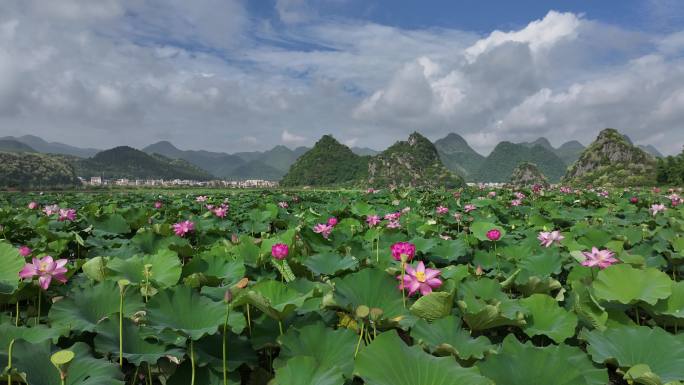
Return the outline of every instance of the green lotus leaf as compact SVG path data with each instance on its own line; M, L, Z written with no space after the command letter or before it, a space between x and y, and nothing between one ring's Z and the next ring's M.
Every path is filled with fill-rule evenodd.
M22 340L33 344L37 344L51 340L54 344L64 332L58 328L50 328L43 325L39 325L32 327L18 327L8 323L0 323L0 368L5 368L8 364L8 350L12 340L18 341Z
M253 305L266 314L277 320L283 320L303 305L306 299L310 297L312 293L302 294L296 290L278 281L272 280L263 280L255 285L245 292L232 304L236 307L248 303Z
M441 260L448 261L452 262L457 260L461 257L466 255L468 251L468 247L465 242L461 239L457 239L453 240L439 240L436 246L433 247L430 252L430 260Z
M359 306L364 305L370 308L379 308L383 310L383 319L395 319L402 316L405 312L401 294L397 287L397 281L383 271L373 268L368 268L358 272L334 279L333 283L335 287L335 299L337 303L351 311L355 310Z
M570 302L573 310L578 317L583 323L588 325L592 328L601 330L605 329L609 316L608 312L606 310L595 298L587 286L578 281L571 281L572 292L570 298Z
M303 263L309 270L317 276L320 275L334 275L338 272L346 270L354 270L358 265L358 261L354 258L350 256L341 256L335 253L324 253L322 254L316 254L307 258Z
M214 253L209 253L194 258L183 267L183 276L187 276L196 273L201 273L207 276L223 279L228 284L236 282L245 276L245 267L242 260L228 258L224 255L218 255Z
M471 224L471 230L474 236L481 241L489 241L486 235L489 230L495 229L501 232L501 239L503 239L506 233L505 229L500 226L493 224L494 223L476 221Z
M207 366L203 367L195 367L195 385L224 385L222 372L214 370ZM184 360L181 365L177 367L166 383L166 385L187 385L191 384L192 372L190 360ZM229 373L227 385L241 385L241 380L238 373Z
M491 381L481 375L477 368L464 368L459 365L450 357L437 358L426 353L420 348L416 346L410 347L405 344L395 331L388 331L377 336L370 345L361 350L356 360L355 369L355 374L363 379L365 384L372 385L454 385L458 384L469 385L494 385Z
M315 358L308 356L298 356L292 358L287 361L286 365L276 369L275 384L280 385L300 385L305 384L328 385L343 385L345 381L339 368L335 366L325 366L319 363Z
M594 295L599 299L607 301L615 301L624 304L631 304L641 301L654 305L658 300L667 298L671 295L673 282L666 274L655 268L637 269L627 264L617 264L600 271L596 279L593 284Z
M595 362L601 363L608 362L615 363L624 370L640 364L648 365L651 372L655 373L663 382L678 381L684 380L684 334L673 335L658 327L652 328L645 326L619 326L603 331L596 330L592 331L583 330L579 336L587 342L587 351Z
M131 230L127 222L124 217L119 214L108 214L96 219L94 217L90 222L93 226L94 230L106 233L113 234L125 234L130 233Z
M118 366L106 360L94 358L90 352L90 348L84 343L78 342L67 349L75 354L75 358L69 363L66 385L124 385L123 376ZM60 385L60 374L50 360L52 353L62 349L52 348L49 342L36 344L20 341L14 344L13 353L13 364L19 373L23 373L27 382L32 385Z
M433 292L425 296L420 297L410 308L411 313L421 318L431 321L444 317L450 314L453 307L453 298L452 294L445 292Z
M684 281L674 282L672 289L672 293L668 298L659 300L654 306L650 307L650 309L654 314L668 316L681 319L684 319Z
M128 259L114 258L107 262L107 268L111 271L110 278L115 280L126 279L133 283L141 283L147 281L144 274L146 265L151 265L149 271L151 272L150 281L156 284L160 288L165 288L170 287L176 284L180 278L181 274L181 266L180 261L176 253L170 250L161 250L155 254L140 256L134 256Z
M219 332L218 334L205 336L195 342L194 347L196 356L197 365L202 366L207 365L217 372L222 373L223 365L223 357L222 353L223 341L223 335ZM229 371L235 371L243 364L247 364L252 367L258 366L258 358L248 339L229 332L228 334L226 347L228 359L226 364Z
M98 256L90 259L85 262L81 267L85 275L89 278L95 281L100 282L104 280L107 276L106 265L106 258Z
M663 385L662 381L656 374L652 372L649 366L644 364L639 364L632 367L624 374L623 378L631 384L656 385Z
M18 250L6 241L0 241L0 294L11 294L18 288L19 278L19 273L25 264L24 258L19 254Z
M501 351L496 355L491 355L477 365L484 376L494 380L495 384L518 385L543 384L566 385L606 385L608 381L608 370L595 367L591 361L583 351L578 348L562 344L556 346L534 347L530 341L524 344L520 343L514 335L510 334L504 338Z
M482 278L477 280L468 280L460 285L458 293L459 299L457 303L463 315L464 320L471 330L483 330L505 325L520 326L525 324L525 315L526 309L519 304L517 300L510 299L506 294L501 291L501 286L497 281L487 278Z
M146 327L136 325L131 319L124 318L122 326L123 336L122 346L123 350L122 355L126 360L138 366L143 362L154 364L161 358L165 356L171 356L180 359L185 354L183 350L176 348L168 348L165 343L153 340L150 338L146 339L144 335L140 330ZM112 357L118 357L119 351L119 327L118 320L107 319L99 324L96 329L97 334L94 340L95 348L96 352L108 354Z
M469 331L463 329L459 318L455 316L449 316L430 323L424 320L420 320L416 322L411 330L411 335L417 343L422 345L427 348L430 352L439 355L453 355L463 360L478 359L482 359L486 353L496 353L495 348L487 337L481 336L474 338L471 337Z
M530 337L538 335L546 335L557 343L561 343L574 335L578 320L576 315L567 311L559 306L558 302L548 295L542 294L535 294L531 296L520 300L521 305L525 307L529 312L526 318L527 324L523 327L523 331Z
M161 291L147 303L147 315L152 327L160 329L170 329L185 335L193 340L197 340L206 334L214 334L218 331L218 327L223 324L226 314L226 305L220 302L215 302L188 287L182 286L175 287Z
M54 303L50 309L48 317L53 327L57 326L79 331L93 331L99 322L119 312L120 292L116 282L107 281L83 288L75 288L63 299ZM124 299L124 316L129 317L144 308L140 294L133 290L127 290Z
M331 368L336 367L340 373L350 378L353 368L353 357L357 339L356 334L347 329L341 329L335 330L327 328L322 322L317 323L299 328L290 328L286 334L277 338L282 348L278 358L274 363L274 367L279 368L294 357L307 356L313 357L316 361L318 366L325 368Z

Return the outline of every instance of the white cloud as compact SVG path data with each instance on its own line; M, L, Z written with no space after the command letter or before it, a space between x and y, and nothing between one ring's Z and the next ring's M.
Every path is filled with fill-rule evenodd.
M304 144L309 140L306 137L298 135L291 133L287 130L283 130L281 137L282 142L289 145L300 145Z
M410 30L357 20L323 19L311 1L281 0L275 10L282 22L254 20L239 0L164 1L160 0L63 0L64 8L38 0L7 0L0 3L0 135L36 134L52 140L100 148L121 144L142 147L163 138L188 147L225 151L261 150L283 143L293 146L311 143L327 132L354 145L381 149L417 130L436 140L450 132L460 132L478 151L486 153L500 140L523 141L546 135L555 145L574 138L588 144L600 129L610 126L623 130L636 141L653 144L666 152L680 151L684 135L678 125L684 117L684 64L681 58L684 45L680 30L664 35L628 30L575 14L552 12L520 29L507 32L494 31L481 36L472 32L435 28Z

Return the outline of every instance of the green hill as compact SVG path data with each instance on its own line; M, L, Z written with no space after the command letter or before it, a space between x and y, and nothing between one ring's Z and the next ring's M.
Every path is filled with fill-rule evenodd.
M535 164L527 162L519 163L512 173L510 182L512 186L523 187L527 187L535 185L548 186L548 182L545 176L538 168Z
M406 141L399 141L381 153L369 159L368 168L368 184L372 186L386 186L390 185L403 186L416 186L455 187L463 185L463 179L446 168L441 160L435 145L419 133L413 132Z
M23 143L13 139L0 139L0 151L5 152L22 152L35 153L35 150L29 146Z
M537 144L531 147L521 144L516 144L506 141L498 144L485 160L478 171L474 174L473 179L479 182L509 182L514 169L519 163L528 162L538 165L541 172L552 182L558 182L563 175L566 167L564 163L555 153L541 145Z
M572 140L565 143L555 150L556 154L563 160L566 166L570 166L578 159L582 152L585 148L580 142Z
M100 152L91 158L78 160L74 162L77 175L87 178L93 176L102 176L109 178L148 179L148 178L206 180L214 179L212 175L182 159L172 159L160 154L149 154L126 146L123 146Z
M281 182L281 186L352 186L363 187L370 186L383 187L391 185L400 186L459 186L463 184L463 180L445 168L441 162L436 149L430 141L418 133L413 133L407 141L401 141L375 156L358 156L348 147L340 143L331 136L326 134L315 144L313 148L301 156L292 166Z
M352 185L366 178L368 170L368 158L356 155L348 148L329 135L325 135L308 151L298 158L281 181L281 185L286 187L295 186L319 186Z
M470 180L471 175L477 171L485 160L485 157L478 153L470 147L466 140L459 135L454 133L450 133L445 137L436 141L434 144L444 165L450 170L464 177L466 180Z
M0 187L7 188L35 188L58 187L71 187L81 185L76 176L73 166L68 162L57 156L35 153L0 152L0 183Z
M654 157L634 145L626 138L616 130L608 128L600 132L596 140L584 150L580 157L567 172L564 178L565 182L583 185L591 184L596 185L630 186L655 184L656 178L656 161Z
M675 156L668 156L664 158L659 158L657 161L657 182L660 184L675 186L684 186L684 148L681 153Z

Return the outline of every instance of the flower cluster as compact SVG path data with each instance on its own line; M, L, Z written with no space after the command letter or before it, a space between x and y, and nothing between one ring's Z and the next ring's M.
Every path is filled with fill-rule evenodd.
M68 270L64 267L69 262L65 259L59 259L55 261L50 255L40 258L33 258L31 263L27 263L19 273L19 277L23 279L29 279L35 276L38 276L39 285L43 290L47 290L53 278L54 279L62 283L66 283L67 279L65 275Z
M320 234L326 239L327 239L338 222L337 218L333 217L330 217L327 221L327 223L321 223L317 224L313 227L313 231Z
M604 250L600 250L593 246L591 252L583 252L585 259L581 264L587 267L592 267L597 266L601 269L608 267L615 263L620 262L614 257L614 253L611 251L606 249Z
M172 226L173 228L174 233L178 236L183 237L187 234L194 231L195 227L195 223L189 220L187 220L182 222L176 223Z
M558 231L554 231L550 232L540 232L537 238L540 242L540 245L548 248L554 243L560 246L560 241L564 240L564 236Z

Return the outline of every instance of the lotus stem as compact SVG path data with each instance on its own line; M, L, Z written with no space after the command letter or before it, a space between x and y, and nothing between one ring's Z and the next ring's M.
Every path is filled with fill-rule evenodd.
M19 320L20 314L19 305L19 301L17 298L16 307L15 322L15 326L19 327Z
M136 381L140 367L138 366L136 366L136 369L133 375L132 380L132 385L135 385L136 383Z
M225 319L223 327L223 336L222 347L223 369L223 385L227 385L227 351L226 347L227 343L227 326L229 314L228 310L227 310Z
M190 341L190 350L191 370L191 385L195 385L195 369L194 350L194 342L191 338Z
M151 368L151 366L149 362L147 364L148 374L146 383L148 381L149 381L149 385L152 385L153 383Z
M403 305L404 309L406 309L406 300L405 289L404 285L405 285L404 281L405 275L405 263L403 260L401 266L402 270L401 279L401 286Z
M354 358L356 358L361 342L364 332L365 323L362 323L358 341L355 349Z
M640 321L639 308L637 304L635 307L635 313L637 325L641 326L640 325Z
M120 367L123 367L123 343L122 339L123 335L123 325L122 327L123 321L123 295L120 296L119 313L119 363Z
M16 339L12 339L9 344L8 351L8 355L7 376L7 385L11 385L12 379L11 371L12 367L12 357L13 347L15 340Z
M281 336L283 335L283 331L282 322L281 320L278 320L279 330Z
M251 335L251 324L250 309L250 305L248 304L246 304L246 310L247 318L248 330L250 337Z
M40 289L39 287L38 294L38 299L37 314L35 322L36 326L40 323L41 307L41 300L42 294Z

